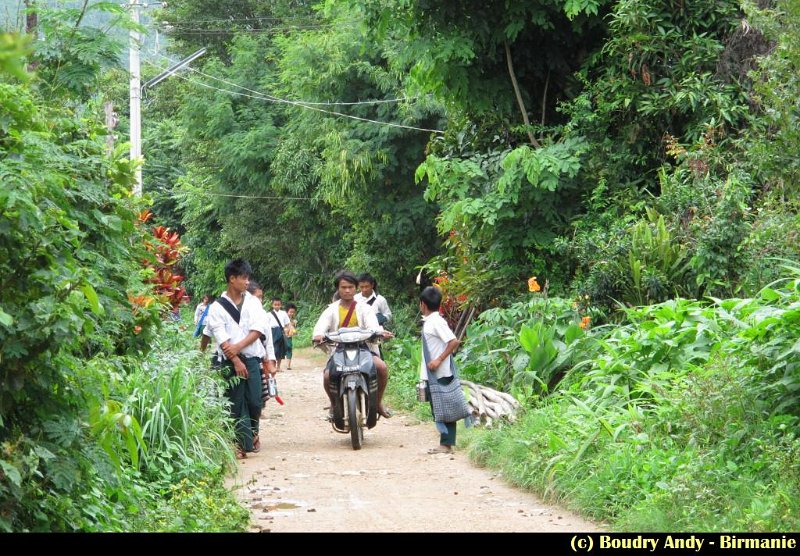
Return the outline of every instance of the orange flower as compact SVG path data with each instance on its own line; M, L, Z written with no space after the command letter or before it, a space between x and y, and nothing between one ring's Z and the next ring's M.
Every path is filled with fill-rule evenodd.
M142 327L140 325L136 325L133 330L134 334L138 334L142 331Z
M579 325L582 329L586 329L590 325L591 321L591 317L589 316L583 316Z
M532 276L532 277L528 279L528 284L529 292L537 292L541 291L541 287L538 283L536 277L537 276Z

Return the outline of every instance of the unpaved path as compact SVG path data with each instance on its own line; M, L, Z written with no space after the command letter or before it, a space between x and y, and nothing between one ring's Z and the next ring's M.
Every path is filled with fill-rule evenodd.
M279 390L285 406L269 400L261 424L262 450L240 461L237 494L250 509L252 530L281 532L438 531L527 531L532 532L595 531L599 526L558 508L544 504L534 496L509 486L494 472L473 466L464 453L429 455L426 450L437 445L439 436L432 423L421 423L412 416L397 413L390 419L381 419L374 429L365 432L364 446L359 452L352 449L349 435L336 433L325 420L327 400L321 385L321 369L325 357L315 349L296 350L292 370L277 374Z

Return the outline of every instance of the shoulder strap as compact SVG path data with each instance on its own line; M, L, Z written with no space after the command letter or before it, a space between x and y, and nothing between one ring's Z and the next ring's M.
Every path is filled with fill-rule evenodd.
M215 301L219 303L229 314L238 325L240 323L241 315L239 310L227 299L220 296Z
M424 329L421 334L422 343L423 351L423 357L425 365L425 368L429 377L429 381L434 380L434 375L428 367L428 363L430 362L430 353L425 338ZM456 370L455 360L452 354L448 356L449 362L450 360L451 371L454 377L458 378L457 369Z
M274 318L276 323L277 323L277 327L280 327L282 330L283 326L281 324L281 322L275 310L271 310L270 313Z
M343 328L347 327L349 323L355 308L357 302L353 301L348 312L346 315L342 325Z
M435 377L432 372L428 367L428 365L431 359L429 350L425 339L424 330L421 334L422 343L423 351L423 357L425 370L428 377L429 384L435 381Z
M368 305L372 306L375 302L377 300L377 296L374 296L368 301L367 302Z

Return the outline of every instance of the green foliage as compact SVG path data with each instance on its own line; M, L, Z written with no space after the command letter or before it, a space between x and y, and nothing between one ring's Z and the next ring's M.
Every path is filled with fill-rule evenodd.
M760 58L757 69L754 73L754 98L759 108L758 118L752 120L752 132L748 134L743 147L750 156L741 161L756 174L769 196L784 202L795 196L800 179L798 162L792 153L800 141L800 131L796 106L797 93L800 88L798 69L800 65L800 42L797 37L800 24L800 7L795 0L782 0L774 3L774 9L758 10L752 4L748 4L748 16L765 35L763 41L773 47L767 56Z
M249 511L238 503L228 489L223 484L220 476L208 479L194 480L186 479L169 486L163 497L156 499L153 509L141 516L141 521L136 523L136 530L151 532L185 532L189 531L220 532L245 531L249 521Z
M800 294L800 268L787 268L790 278L773 288L764 288L756 298L716 300L712 303L678 300L628 311L629 325L592 330L596 342L583 344L588 351L576 354L576 363L556 393L529 408L519 423L472 437L471 454L482 463L500 467L512 480L627 530L731 530L782 530L796 526L798 478L787 458L799 449L795 432L800 381L796 359Z
M37 69L43 81L42 85L50 90L51 94L65 94L84 100L93 95L95 82L102 68L117 66L123 45L108 29L117 28L143 30L132 23L125 9L120 5L105 1L91 3L87 0L78 8L48 8L37 6L38 23L39 27L48 40L35 42L35 60L41 64ZM84 23L95 13L104 13L110 20L106 29Z
M421 314L419 310L418 301L415 303L404 304L399 302L393 302L391 306L392 314L392 320L383 327L390 330L397 336L401 338L418 337L420 333Z
M227 407L220 381L197 371L207 365L207 359L199 353L185 352L173 341L164 346L157 346L157 355L126 376L123 398L134 421L141 424L141 432L147 451L141 454L142 470L145 477L173 482L186 477L185 473L196 474L198 469L217 470L221 465L231 463L230 439L233 435L226 417ZM180 342L187 342L186 334L178 336Z
M441 234L450 234L445 245L450 253L433 263L434 270L445 270L454 277L454 294L463 295L472 303L483 307L520 289L507 286L509 282L522 284L520 278L530 272L552 276L545 268L540 254L553 248L554 231L562 227L565 219L570 216L568 207L574 197L576 186L575 178L580 168L580 158L586 149L582 139L567 137L563 141L534 150L524 146L517 149L439 157L432 155L418 168L416 178L427 182L426 198L443 206L437 225Z
M0 72L21 81L26 81L29 77L25 70L24 63L25 57L29 52L30 47L28 38L19 37L10 33L0 33Z
M567 369L575 363L575 354L586 354L591 345L583 331L595 310L586 306L586 300L572 301L560 298L551 298L533 293L530 299L507 307L487 310L469 327L466 341L459 352L458 361L463 374L471 380L505 391L509 391L519 399L529 399L549 393L558 383Z
M416 385L420 378L420 368L423 355L421 341L417 335L412 337L396 338L382 345L382 350L391 375L387 387L386 394L392 406L414 412L419 419L428 420L432 419L431 409L429 404L417 401Z
M740 273L740 269L743 265L739 245L747 234L746 214L749 210L748 199L751 193L749 184L738 179L734 176L729 176L714 210L712 220L698 225L703 226L692 262L698 285L707 289L710 294L719 295L723 292L730 293L730 284L735 283Z
M137 260L145 256L135 216L136 203L128 197L133 171L120 150L106 155L101 123L95 117L96 105L79 106L54 96L55 83L24 75L24 80L4 78L0 88L0 104L3 108L0 129L0 210L3 216L0 228L0 309L0 442L4 447L2 458L4 471L0 484L4 504L0 525L3 529L56 530L93 529L100 523L114 524L116 519L95 480L100 463L106 464L99 448L91 442L87 414L99 395L97 367L87 363L132 350L146 350L146 341L158 319L155 309L134 313L126 295L146 290ZM7 68L20 52L13 38L4 37ZM46 60L40 67L42 75L54 79ZM143 333L133 335L134 325Z
M771 283L780 278L782 267L785 263L800 260L800 214L786 211L785 204L778 207L765 205L757 209L755 220L747 236L742 243L740 260L743 266L740 272L742 289L746 292L755 291L762 285Z
M136 224L140 203L129 195L134 173L122 147L107 153L97 97L84 104L82 96L96 85L96 53L106 47L107 38L79 25L83 13L45 12L54 29L67 29L63 22L77 15L72 32L37 42L38 75L25 74L26 43L4 34L0 43L0 175L3 185L0 191L0 412L0 531L122 531L136 528L134 514L165 504L161 492L169 483L147 481L135 468L174 456L152 442L148 415L135 415L129 406L130 399L119 390L127 375L147 353L160 324L158 303L137 303L152 292L140 263L148 257L144 244L145 232ZM216 450L213 468L208 465L210 446L220 449L227 414L221 402L212 407L193 391L178 410L200 428L181 432L185 444L182 477L220 477L231 450ZM215 516L213 527L243 528L241 511L226 521ZM232 497L220 501L228 514ZM196 519L190 522L212 527L211 523ZM193 419L199 412L208 417L203 420ZM178 388L197 384L184 381ZM193 376L181 367L182 376Z
M609 3L603 0L546 0L511 4L497 0L477 4L460 0L435 2L397 0L388 2L369 0L351 3L365 13L376 40L386 49L393 70L409 76L413 89L432 93L454 108L456 113L466 113L506 127L512 122L517 125L522 124L509 77L505 45L508 44L524 100L528 108L542 109L541 120L558 117L554 110L558 99L569 97L575 85L573 73L598 43L604 30L601 13Z
M192 292L219 289L222 263L235 256L243 256L252 263L257 278L274 293L315 303L330 299L330 277L343 266L375 274L389 298L412 291L410 278L437 246L427 238L434 225L434 207L427 205L409 175L422 159L426 134L325 114L332 110L360 118L433 127L430 102L303 107L269 100L275 97L321 102L402 97L401 83L387 71L379 54L364 55L360 47L365 38L348 13L331 6L323 12L306 14L300 8L279 3L271 7L276 18L320 18L320 25L282 26L284 33L240 33L220 49L219 58L206 58L202 79L225 79L225 88L247 87L249 96L222 95L186 81L157 95L152 109L164 115L161 126L175 139L152 138L154 146L177 147L183 173L168 186L161 177L145 178L145 190L151 183L178 201L165 209L176 211L185 229L184 240L192 252L183 262ZM199 29L214 13L198 16L210 6L195 1L179 3L174 13L193 13ZM254 98L253 91L268 91L269 98ZM267 7L252 5L254 15ZM176 115L175 97L183 98ZM257 28L273 25L264 18Z
M116 427L116 443L129 445L121 463L120 481L132 481L135 488L125 488L121 495L136 501L137 509L129 508L126 529L140 531L228 531L245 529L250 515L223 484L224 475L236 466L231 442L234 436L222 377L209 367L207 358L195 349L188 327L175 323L165 325L165 334L154 344L152 353L141 362L131 362L127 372L114 382L105 399L105 406L118 405L131 422L140 424L135 429L136 444L135 449L125 428Z

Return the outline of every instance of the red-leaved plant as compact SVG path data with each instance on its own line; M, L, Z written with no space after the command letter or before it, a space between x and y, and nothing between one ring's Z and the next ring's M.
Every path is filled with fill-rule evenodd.
M146 248L155 256L155 261L145 261L145 265L153 269L153 277L148 281L153 285L154 293L157 299L174 310L179 307L185 295L185 290L182 284L184 277L174 271L181 256L186 249L181 243L179 234L163 226L157 226L152 228L153 237L155 241L145 241ZM139 214L139 220L142 224L147 223L152 218L152 214L148 209Z

